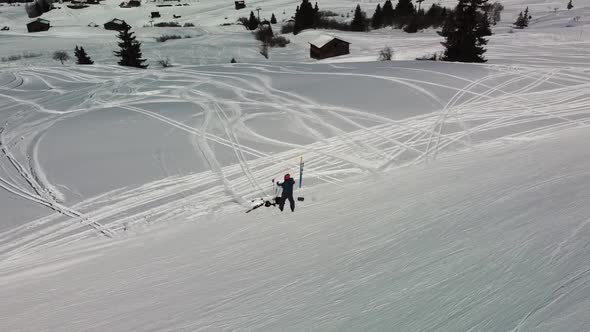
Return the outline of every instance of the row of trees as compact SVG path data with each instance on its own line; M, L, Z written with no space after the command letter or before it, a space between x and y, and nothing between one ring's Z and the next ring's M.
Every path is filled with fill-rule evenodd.
M523 28L528 27L529 21L532 17L530 16L528 7L527 6L524 12L521 11L515 22L513 24L515 27L523 29Z
M367 31L391 26L411 33L431 27L436 28L441 27L448 18L452 16L452 11L435 3L425 11L421 6L422 0L416 0L418 7L416 8L411 0L399 0L394 8L392 0L386 0L383 5L378 4L372 17L368 19L366 14L358 4L355 10L353 20L349 23L343 23L323 16L317 4L313 5L309 0L304 0L296 9L293 24L284 26L282 30L285 33L292 32L296 34L305 29L318 28L358 31ZM501 12L504 8L500 3L496 2L492 4L485 2L479 6L478 17L484 24L495 24L500 21Z
M415 7L411 0L399 0L395 8L390 0L386 0L383 6L378 5L372 18L368 19L358 4L354 16L349 26L351 31L365 31L390 26L403 29L407 32L414 32L427 27L443 27L438 33L446 39L442 44L446 48L440 60L448 61L471 62L485 62L484 54L487 41L485 37L491 35L491 25L500 21L500 16L503 6L499 3L488 4L486 0L461 0L453 10L434 4L425 12L421 7L422 0L417 0L419 8ZM321 17L317 2L314 7L308 0L303 0L296 10L293 32L295 34L305 29L321 27Z
M90 65L94 63L90 58L82 46L80 48L76 45L74 52L74 54L77 60L76 63L80 65ZM63 66L64 62L64 61L68 61L70 59L70 55L65 51L62 50L54 52L52 58L57 61L60 61Z
M239 17L238 22L242 23L247 29L252 31L257 29L258 27L262 22L259 21L259 20L251 10L249 17L248 18L244 17ZM277 20L273 12L270 21L271 24L276 24Z
M448 15L448 11L446 7L442 7L436 4L432 4L430 8L426 11L421 8L416 9L410 0L400 0L394 9L391 2L387 0L382 7L379 3L376 8L373 16L370 21L370 28L377 29L390 26L402 29L407 32L412 33L422 29L432 27L437 28L441 26ZM421 4L423 0L418 3Z
M122 66L127 66L145 69L149 66L143 63L147 60L142 58L141 43L136 40L136 38L131 30L131 26L124 22L117 37L121 40L118 44L120 49L118 51L114 51L114 55L121 58L118 64ZM76 45L74 52L74 54L77 60L76 63L80 65L90 65L94 63L83 48ZM53 59L62 63L70 59L69 54L65 51L56 51L53 55Z

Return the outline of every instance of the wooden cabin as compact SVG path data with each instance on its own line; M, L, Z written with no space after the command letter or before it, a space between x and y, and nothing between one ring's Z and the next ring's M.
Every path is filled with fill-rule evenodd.
M115 18L114 19L104 24L105 31L106 30L113 30L117 31L121 30L125 23L125 21Z
M314 40L310 44L310 57L316 59L322 59L344 55L348 54L350 53L349 48L350 43L335 37L327 35L323 35Z
M35 32L48 31L50 27L50 23L49 21L44 19L38 18L38 19L27 24L27 29L29 33Z
M235 1L235 9L237 10L242 9L246 7L245 1L243 0L238 0L240 1Z

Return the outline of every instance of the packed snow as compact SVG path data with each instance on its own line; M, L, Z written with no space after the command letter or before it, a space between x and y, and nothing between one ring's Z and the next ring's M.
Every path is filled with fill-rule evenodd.
M590 39L585 31L590 5L580 0L570 12L561 1L502 1L506 9L488 44L487 64L464 64L414 60L441 50L441 38L433 29L414 34L384 28L367 33L313 30L291 36L288 47L271 49L268 61L258 53L259 42L241 26L227 25L260 5L262 18L274 13L281 23L292 15L297 3L281 0L247 2L248 8L236 12L231 1L185 1L189 6L156 7L160 2L147 2L139 8L119 8L116 0L77 11L64 6L43 15L53 26L48 32L26 34L25 24L30 20L21 6L0 6L0 26L9 25L12 30L0 32L0 56L33 55L0 63L0 293L0 331L207 331L230 330L405 331L590 331L590 104ZM115 65L116 32L104 30L101 25L115 17L131 22L151 67L144 71ZM245 214L254 200L273 195L273 181L290 172L299 181L299 159L306 161L295 213L265 206ZM351 42L350 55L317 61L309 58L309 43L327 34ZM81 44L96 63L90 67L51 61L53 50L70 49ZM194 23L196 27L170 28L146 27L150 11L160 11L165 22L178 13L178 23ZM347 14L357 3L344 0L318 1L320 8ZM527 5L533 16L529 29L515 30L509 26ZM377 61L379 50L388 45L394 49L394 61ZM192 37L158 43L155 37L173 32ZM156 61L170 57L174 67L159 68ZM377 2L360 3L370 16Z

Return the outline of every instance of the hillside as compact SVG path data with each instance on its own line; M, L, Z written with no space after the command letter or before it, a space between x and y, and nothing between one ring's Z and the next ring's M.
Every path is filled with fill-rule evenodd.
M287 36L292 44L272 50L268 60L258 54L258 42L240 25L221 26L261 5L261 17L274 12L280 21L291 15L296 3L280 0L248 2L248 8L236 12L232 2L202 0L177 7L157 7L161 2L150 2L137 9L121 8L111 0L82 10L58 9L43 15L52 22L51 30L28 35L23 26L30 21L20 6L0 6L0 25L10 25L12 30L0 32L0 56L36 54L0 64L0 297L0 331L208 331L231 330L404 331L584 331L590 329L590 244L590 154L590 68L587 6L580 0L572 11L552 9L563 4L552 1L506 1L503 17L488 45L487 64L471 64L418 61L414 58L441 50L441 37L432 29L412 34L386 28L367 33L315 30ZM150 67L146 70L119 67L112 52L116 46L115 32L86 26L91 22L102 24L115 16L133 24ZM300 157L305 161L303 186L294 193L301 198L294 213L263 207L245 215L253 200L273 194L272 181L290 172L298 180ZM352 43L349 55L318 61L309 58L309 41L322 34L334 34ZM51 61L52 51L73 48L81 44L97 63L89 67ZM154 9L162 12L162 21L179 12L179 23L193 22L196 27L168 28L143 27ZM515 15L528 5L533 16L529 29L512 30ZM357 2L328 0L318 6L345 15ZM388 45L394 49L394 61L376 61L379 50ZM155 37L174 32L192 37L158 43ZM174 67L159 68L157 60L170 57ZM369 14L377 3L362 2Z

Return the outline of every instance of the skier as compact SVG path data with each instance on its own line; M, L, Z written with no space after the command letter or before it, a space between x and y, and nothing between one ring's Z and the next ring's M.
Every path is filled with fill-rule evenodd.
M285 202L288 198L292 212L294 212L295 206L295 202L293 198L293 191L295 182L290 176L290 174L285 174L283 183L278 183L276 184L282 188L282 193L279 202L279 210L283 211Z

